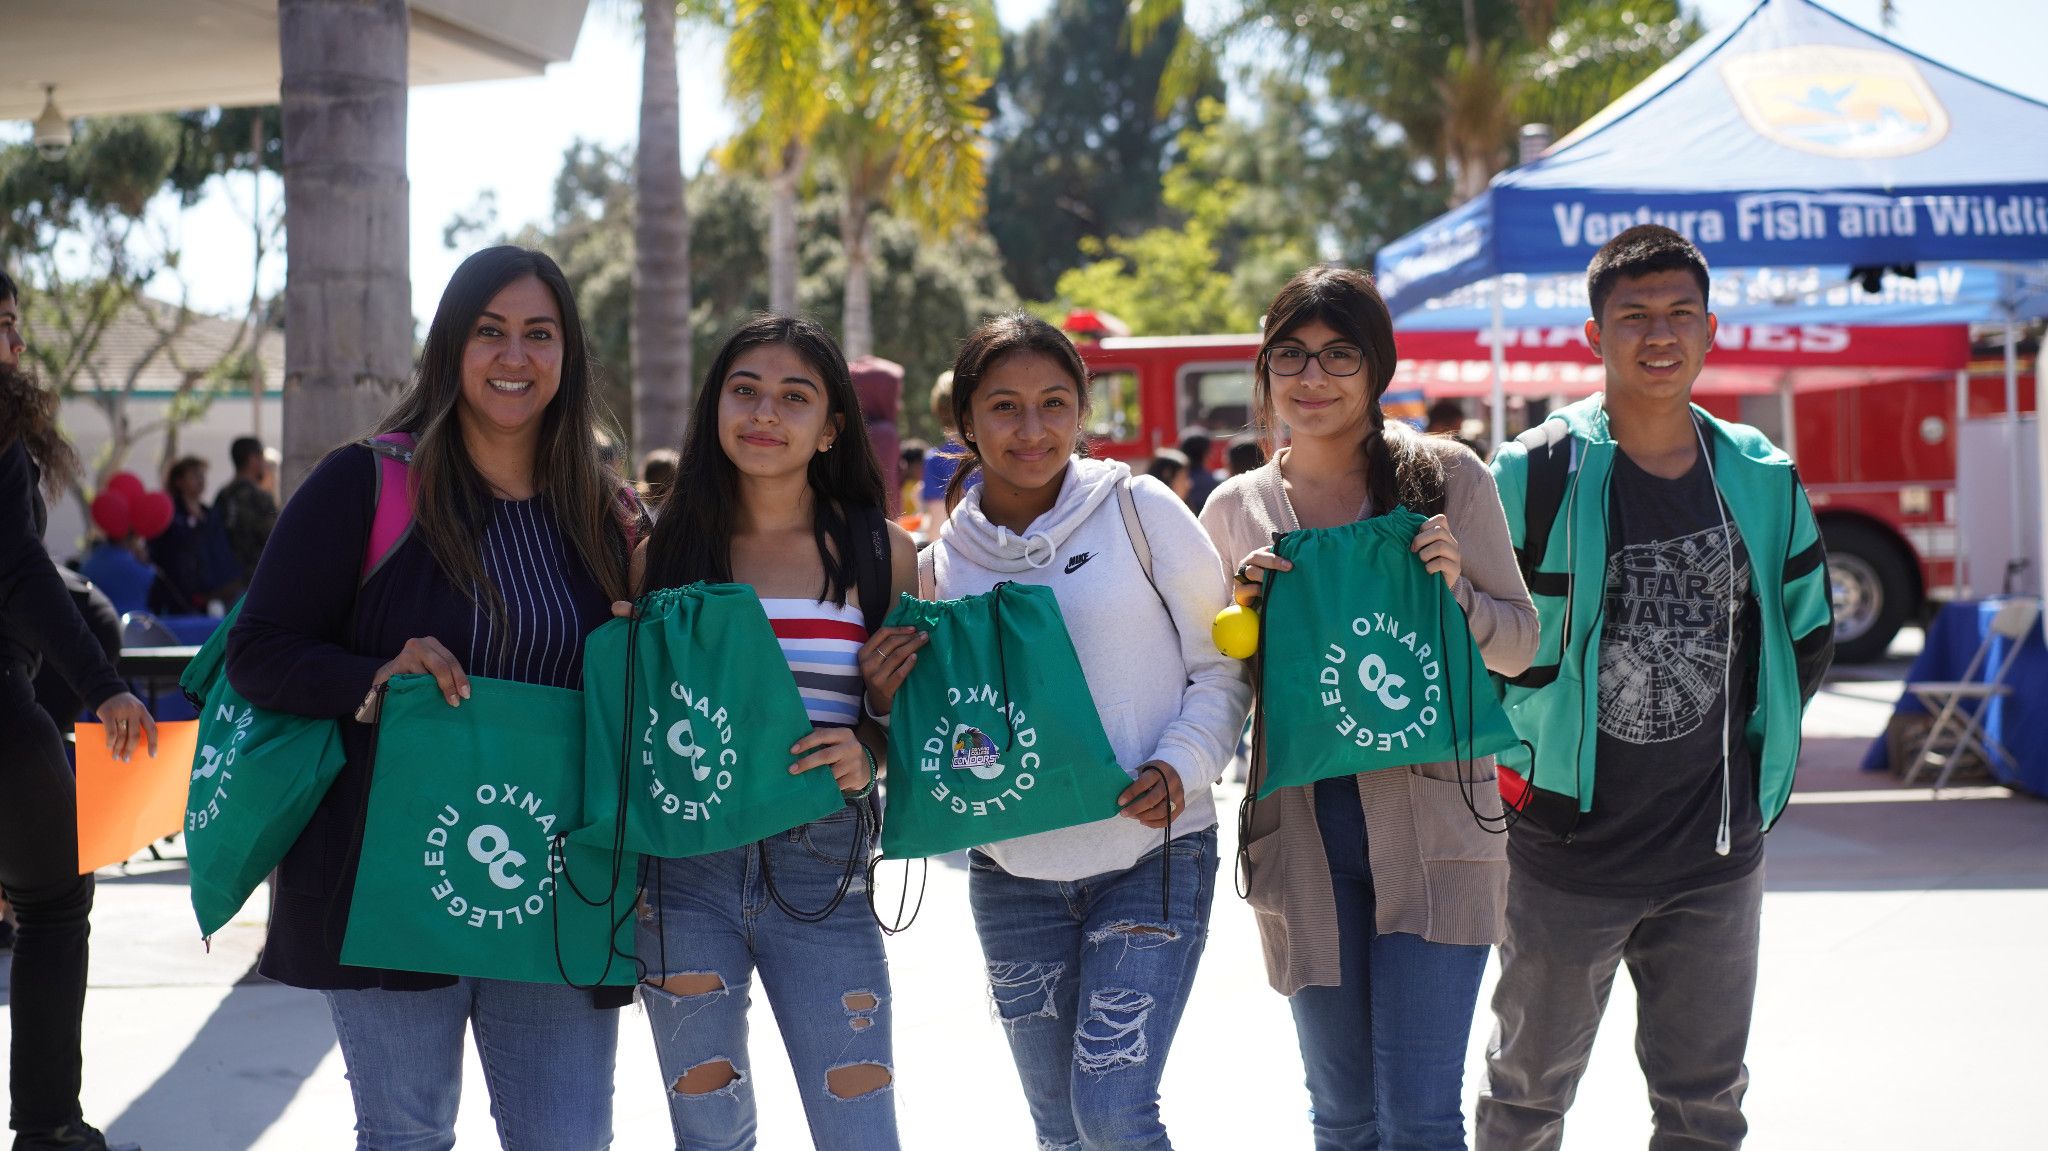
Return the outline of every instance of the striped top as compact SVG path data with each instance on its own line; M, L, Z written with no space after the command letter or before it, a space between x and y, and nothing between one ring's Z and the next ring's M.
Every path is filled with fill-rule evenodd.
M762 598L762 604L798 687L809 718L816 725L847 727L856 726L861 716L864 686L858 668L858 650L868 637L861 609L852 605L822 603L806 598Z
M504 604L504 620L494 619L487 600L478 596L473 618L471 648L463 667L469 674L572 689L580 688L584 631L568 582L569 546L545 497L536 497L521 501L496 499L493 516L481 539L482 565Z

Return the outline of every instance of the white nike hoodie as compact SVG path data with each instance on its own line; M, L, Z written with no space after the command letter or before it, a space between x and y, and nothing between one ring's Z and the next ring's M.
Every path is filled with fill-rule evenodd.
M1212 618L1230 602L1229 578L1206 532L1181 500L1154 478L1133 476L1122 462L1074 458L1054 506L1020 535L990 522L982 512L980 487L967 492L933 546L936 593L942 600L982 594L1004 580L1053 588L1089 690L1119 764L1134 777L1143 763L1156 759L1176 769L1185 785L1186 809L1175 813L1171 828L1174 837L1206 830L1218 822L1211 788L1232 756L1249 706L1250 690L1242 664L1219 653L1211 640ZM1097 822L998 842L982 848L1010 875L1065 882L1129 868L1163 842L1162 832L1119 814ZM1153 559L1154 594L1126 528L1115 489L1127 480Z

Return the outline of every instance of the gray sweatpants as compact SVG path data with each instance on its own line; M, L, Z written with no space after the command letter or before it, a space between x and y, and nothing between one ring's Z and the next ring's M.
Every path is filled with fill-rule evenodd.
M1653 1122L1650 1151L1735 1151L1748 1130L1740 1106L1749 1079L1744 1060L1756 987L1763 867L1746 877L1664 898L1589 896L1558 890L1515 870L1510 874L1506 937L1500 948L1502 972L1493 1003L1497 1024L1488 1052L1488 1072L1475 1115L1475 1151L1553 1151L1561 1145L1565 1115L1588 1061L1618 963L1625 962L1638 993L1637 1054L1648 1084Z

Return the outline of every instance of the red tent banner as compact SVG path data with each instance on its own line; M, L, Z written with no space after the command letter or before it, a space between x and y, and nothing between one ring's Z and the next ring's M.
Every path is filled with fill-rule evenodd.
M1970 342L1967 324L1878 327L1819 324L1724 323L1720 324L1708 361L1709 367L1850 368L1913 369L1917 373L1963 370L1969 362ZM1502 353L1508 363L1598 365L1580 325L1503 328ZM1490 334L1483 330L1401 330L1395 337L1402 361L1489 361L1492 353Z

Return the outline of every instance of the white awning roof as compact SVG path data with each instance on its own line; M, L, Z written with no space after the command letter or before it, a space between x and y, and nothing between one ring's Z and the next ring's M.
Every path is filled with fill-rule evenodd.
M281 77L276 0L66 0L62 3L8 5L0 35L9 64L0 75L0 119L32 120L44 108L44 85L55 84L58 108L72 117L276 103ZM547 64L565 61L573 54L588 0L408 0L412 18L408 73L414 86L540 75Z

